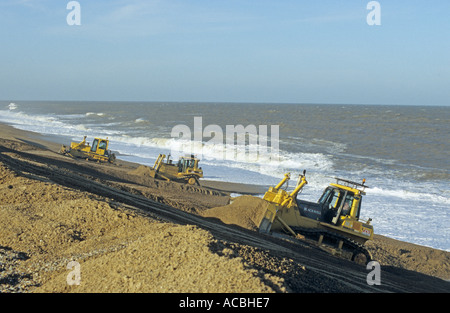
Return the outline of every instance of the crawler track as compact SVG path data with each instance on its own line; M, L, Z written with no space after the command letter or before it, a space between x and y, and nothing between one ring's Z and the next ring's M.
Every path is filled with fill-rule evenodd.
M333 240L336 243L342 240L343 244L343 249L349 250L351 253L351 261L355 261L359 255L364 256L364 259L358 262L365 264L369 263L372 259L371 253L362 245L353 240L333 232L325 230L317 229L310 229L298 227L292 227L293 230L301 234L309 237L313 237L317 238L322 235L326 238Z

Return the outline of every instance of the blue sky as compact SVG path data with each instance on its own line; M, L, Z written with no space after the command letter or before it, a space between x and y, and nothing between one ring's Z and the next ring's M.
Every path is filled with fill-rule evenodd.
M81 26L69 26L65 20L69 12L66 0L1 0L0 5L0 100L78 100L260 102L378 104L450 105L450 0L416 1L379 0L381 7L381 25L369 26L366 21L368 1L354 0L339 1L241 0L185 0L181 1L95 0L78 0L81 7Z

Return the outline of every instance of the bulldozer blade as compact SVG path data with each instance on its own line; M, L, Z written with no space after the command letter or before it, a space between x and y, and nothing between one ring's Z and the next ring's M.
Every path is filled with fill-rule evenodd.
M64 154L68 152L66 151L67 149L65 145L62 145L59 151L60 154Z
M258 228L260 233L270 233L271 228L277 212L276 207L274 204L270 203L269 202L265 213L264 214L263 218L262 218Z
M275 219L292 235L295 237L298 235L292 229L281 217L277 215L277 205L276 205L272 203L268 203L266 211L259 225L259 232L268 234L271 230L271 228Z
M283 226L289 233L295 237L297 237L297 235L292 229L281 217L277 216L276 217L276 218Z
M262 233L270 233L271 225L272 227L272 221L271 223L270 218L265 218L267 217L263 218L259 226L259 232Z

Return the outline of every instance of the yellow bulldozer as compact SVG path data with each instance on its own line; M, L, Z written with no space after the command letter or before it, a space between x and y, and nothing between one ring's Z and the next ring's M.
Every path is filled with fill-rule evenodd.
M76 158L80 158L102 162L114 163L116 159L115 154L111 152L108 148L109 146L109 142L108 138L104 139L100 138L94 138L91 146L86 140L86 135L80 143L75 142L71 142L69 149L63 144L59 152L61 154Z
M263 197L268 203L267 209L259 225L259 232L264 233L286 233L296 237L309 238L313 237L321 247L331 246L334 254L347 255L354 261L367 264L372 258L371 253L364 247L365 241L373 239L374 230L370 218L366 221L360 220L361 201L367 187L364 181L359 183L335 177L337 183L331 183L324 191L318 202L310 202L297 199L297 195L307 183L304 171L299 177L296 185L293 191L289 193L281 187L290 180L290 173L286 174L281 182L274 187L270 187Z
M160 154L157 158L153 167L149 167L145 166L145 169L148 175L154 178L165 179L163 180L181 182L190 184L191 185L200 185L199 179L203 177L203 171L201 167L199 167L199 159L192 155L180 157L178 162L176 164L171 160L170 155L166 156L165 154Z

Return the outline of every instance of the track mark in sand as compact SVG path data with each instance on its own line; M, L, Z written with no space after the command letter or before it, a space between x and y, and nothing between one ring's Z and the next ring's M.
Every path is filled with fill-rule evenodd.
M278 256L291 258L296 262L303 265L310 274L330 280L346 286L354 292L381 292L385 291L398 292L408 292L411 284L403 279L389 279L387 273L384 277L384 287L368 286L366 282L367 272L364 267L353 264L328 255L319 249L303 245L303 246L252 231L219 223L200 216L185 212L132 193L109 186L106 179L102 182L88 175L89 171L87 167L77 173L70 171L83 165L69 164L65 170L63 166L51 166L46 164L53 160L46 157L38 156L24 152L17 151L0 146L0 161L19 174L40 179L50 180L60 185L95 194L132 207L152 218L183 225L189 224L194 225L209 231L218 239L256 247L270 251Z

